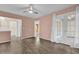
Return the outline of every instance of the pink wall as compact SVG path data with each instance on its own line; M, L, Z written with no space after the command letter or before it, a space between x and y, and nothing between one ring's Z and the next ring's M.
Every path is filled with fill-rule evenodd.
M0 43L8 42L11 41L11 32L9 31L0 31Z
M30 19L31 18L27 18L22 20L23 21L22 24L22 38L25 38L34 37L34 20Z
M51 38L51 28L52 22L51 24L52 20L52 19L51 15L47 15L49 16L46 16L39 18L40 22L40 38L47 39L45 40L50 40Z

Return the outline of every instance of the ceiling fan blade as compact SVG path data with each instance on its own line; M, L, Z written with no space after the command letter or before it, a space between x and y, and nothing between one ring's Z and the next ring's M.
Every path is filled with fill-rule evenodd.
M34 11L32 11L36 14L40 14L38 12Z
M22 12L24 13L29 12L25 10L25 11Z

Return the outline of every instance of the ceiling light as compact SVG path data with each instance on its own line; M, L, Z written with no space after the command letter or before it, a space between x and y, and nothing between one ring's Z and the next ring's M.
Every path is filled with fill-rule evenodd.
M72 15L68 16L68 19L71 19L75 17L75 15Z
M5 17L0 16L0 19L5 19Z
M34 12L32 10L28 11L28 12L32 14Z
M34 14L38 14L40 12L36 9L32 7L34 6L31 4L27 7L23 9L26 9L23 11L24 13L27 12L31 14L33 13Z
M74 16L76 15L71 15L72 18L76 17Z
M71 16L68 16L68 19L71 19Z

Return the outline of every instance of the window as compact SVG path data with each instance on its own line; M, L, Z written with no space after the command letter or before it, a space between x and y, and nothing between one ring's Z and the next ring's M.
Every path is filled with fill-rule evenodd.
M67 18L68 22L67 20L67 36L74 37L75 35L75 16L71 17L73 15L68 16L71 18Z
M21 31L22 21L18 19L11 18L5 17L0 16L0 31L11 31L11 36L20 37L21 35Z
M56 24L57 22L57 36L60 36L62 33L62 20L58 19L57 18Z

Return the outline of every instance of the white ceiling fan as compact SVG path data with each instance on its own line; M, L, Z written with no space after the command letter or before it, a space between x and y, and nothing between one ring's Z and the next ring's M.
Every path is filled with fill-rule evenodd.
M39 14L39 11L38 10L34 8L32 4L29 4L28 7L25 7L23 12L25 13L26 12L32 14Z

